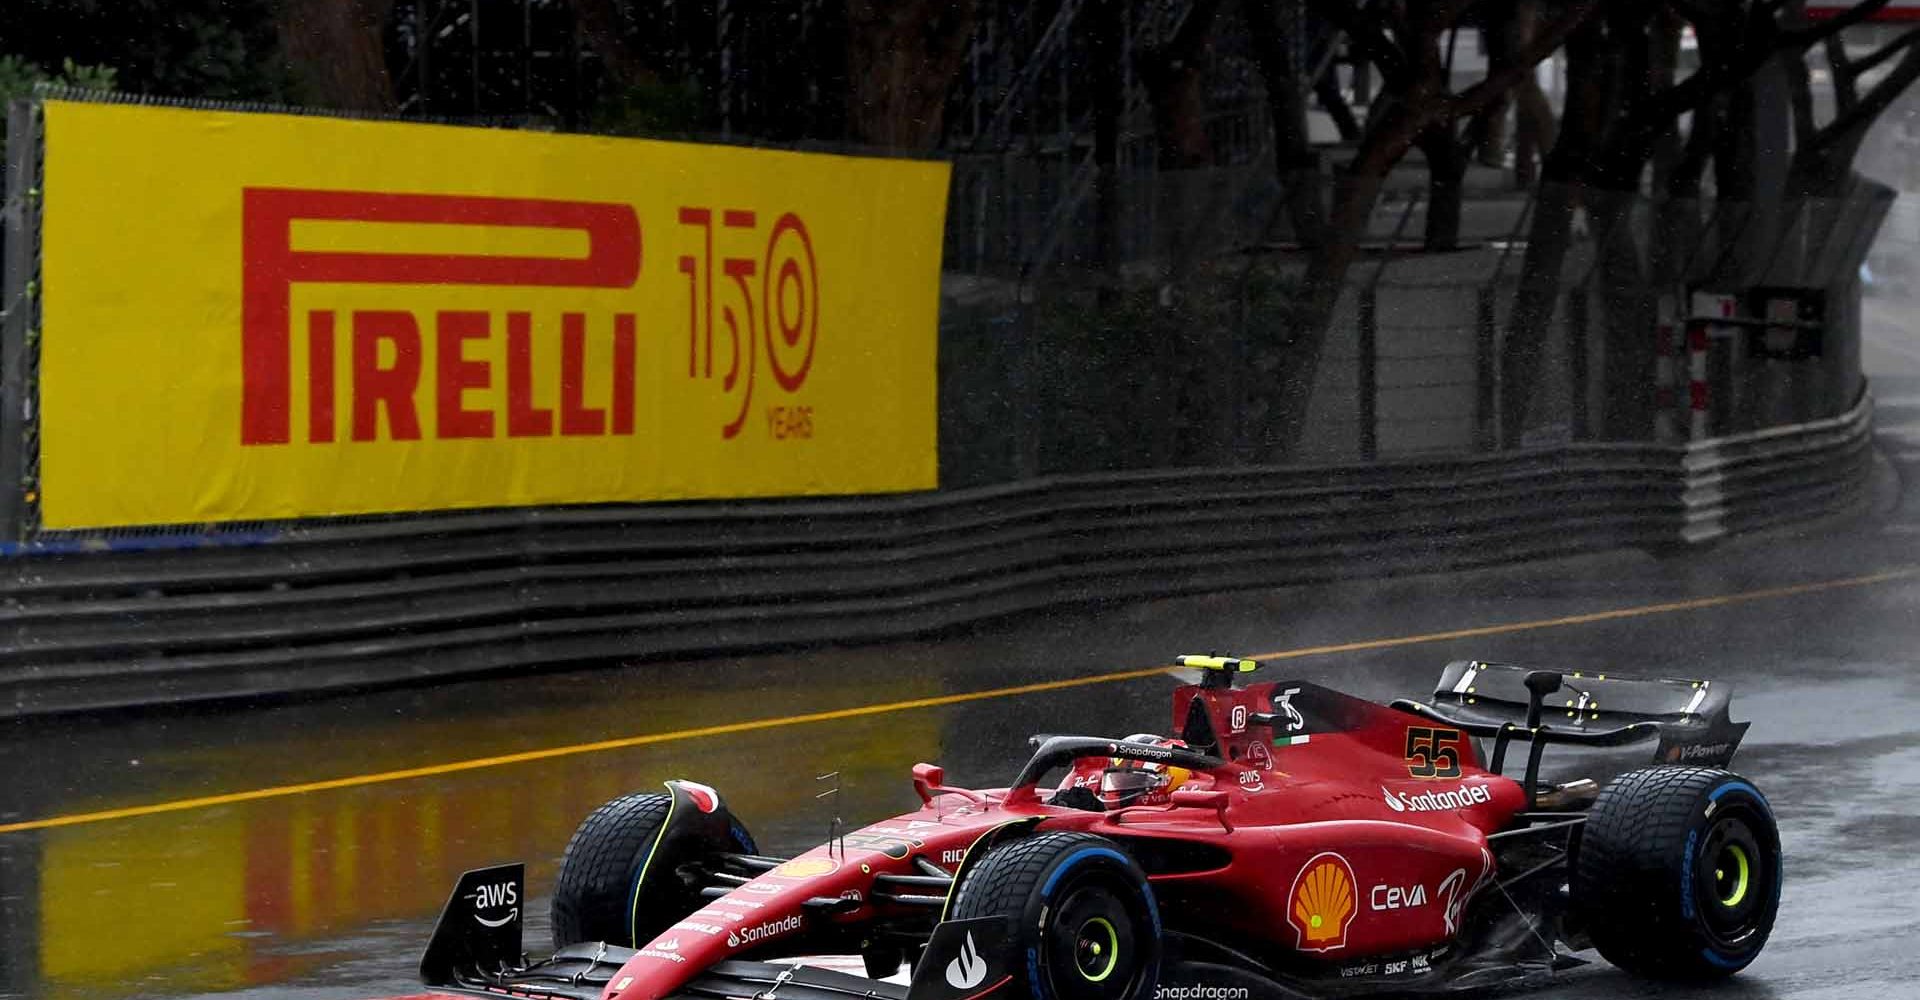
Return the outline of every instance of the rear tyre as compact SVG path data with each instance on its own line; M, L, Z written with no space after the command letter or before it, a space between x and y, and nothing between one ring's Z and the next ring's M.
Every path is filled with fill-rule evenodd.
M1628 772L1610 783L1594 802L1580 842L1572 880L1572 901L1596 948L1611 963L1631 973L1653 979L1696 980L1723 978L1743 969L1757 957L1773 928L1782 882L1779 836L1770 806L1758 789L1744 778L1722 769L1660 766Z
M1027 960L1015 962L1013 989L1031 1000L1146 1000L1157 989L1162 951L1161 930L1156 903L1144 873L1122 848L1108 839L1081 833L1045 833L997 846L966 871L953 896L947 920L993 917L1011 918L1010 952Z
M577 943L601 941L624 947L639 947L703 904L696 890L683 885L676 868L724 852L754 853L753 841L742 825L729 818L720 827L709 824L664 837L673 796L660 793L633 793L605 803L583 820L567 844L556 880L550 914L555 949Z

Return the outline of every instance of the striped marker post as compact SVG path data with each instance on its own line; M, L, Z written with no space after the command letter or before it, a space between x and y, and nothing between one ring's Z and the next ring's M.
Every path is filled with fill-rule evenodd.
M1713 319L1734 319L1737 311L1736 297L1732 295L1702 292L1692 294L1691 311L1687 324L1687 336L1689 383L1689 441L1701 441L1709 437L1711 396L1708 376L1708 355Z

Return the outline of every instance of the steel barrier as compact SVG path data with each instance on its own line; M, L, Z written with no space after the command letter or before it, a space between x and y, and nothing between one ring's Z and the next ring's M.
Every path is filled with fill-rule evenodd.
M1053 606L1455 568L1624 547L1668 549L1839 512L1860 503L1870 455L1871 399L1865 396L1843 417L1689 446L1586 444L1448 460L1090 475L903 497L532 510L291 527L264 543L167 550L25 553L0 562L0 716L321 690L517 668L737 652L805 643L888 640Z

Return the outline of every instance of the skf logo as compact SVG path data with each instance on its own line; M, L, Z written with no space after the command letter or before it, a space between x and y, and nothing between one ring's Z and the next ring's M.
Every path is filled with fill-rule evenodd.
M1356 912L1355 881L1351 865L1338 853L1324 852L1310 859L1297 876L1290 894L1289 924L1296 930L1298 948L1304 951L1327 952L1345 947L1348 929Z
M602 318L571 310L537 318L528 312L440 309L425 317L405 308L315 309L295 318L292 305L295 284L632 290L641 276L644 257L641 219L626 204L473 196L250 188L243 192L242 377L240 435L243 446L291 444L297 391L305 397L305 442L417 440L423 436L421 408L432 405L432 436L444 439L635 435L637 312L616 311ZM713 381L737 406L719 432L726 440L740 435L754 404L762 352L774 383L788 395L800 391L811 369L818 332L818 276L808 229L792 212L763 227L755 211L723 209L717 233L712 209L681 207L682 242L699 251L678 257L688 294L687 378ZM488 227L518 232L578 234L586 239L585 255L556 256L296 249L295 226L301 223L362 223L374 227ZM536 321L560 326L558 347L557 385L535 385ZM812 408L778 405L766 408L769 435L782 439L812 436ZM497 408L475 408L468 397L504 384L504 399ZM304 341L307 384L294 387L292 353ZM669 303L635 302L635 308L663 314ZM426 370L424 336L432 336L432 371ZM503 339L493 361L476 356Z

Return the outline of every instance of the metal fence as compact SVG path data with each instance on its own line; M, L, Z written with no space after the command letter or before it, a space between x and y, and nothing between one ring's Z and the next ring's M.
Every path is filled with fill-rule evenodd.
M75 553L0 563L7 608L0 612L0 716L387 683L499 669L910 636L1040 608L1389 573L1432 571L1622 547L1675 548L1732 532L1851 510L1865 497L1871 405L1867 398L1836 419L1697 446L1587 444L1462 459L1065 476L913 497L510 512L445 516L430 533L409 522L291 527L271 545L178 552Z
M59 533L36 527L39 125L24 101L10 120L4 324L0 324L0 503L7 558L0 561L0 715L311 689L508 668L909 635L1060 604L1471 565L1625 546L1667 548L1852 508L1866 473L1872 409L1859 374L1853 270L1887 202L1881 193L1764 216L1733 206L1688 206L1700 251L1665 272L1647 266L1675 214L1649 202L1611 211L1570 243L1544 325L1516 328L1531 198L1483 187L1467 211L1461 249L1429 255L1406 248L1424 213L1417 170L1393 177L1332 319L1300 439L1285 440L1276 422L1305 257L1281 242L1279 181L1267 164L1164 173L1139 165L1115 183L1121 223L1107 247L1097 245L1085 151L1044 158L962 158L954 174L940 320L940 491L914 497L578 507ZM1716 412L1710 442L1606 441L1614 412L1654 405L1651 351L1659 295L1756 277L1827 289L1823 350L1811 356L1752 356L1734 339L1707 349ZM1506 420L1511 341L1531 337L1542 358L1520 422Z
M1392 457L1473 455L1511 447L1595 440L1655 440L1652 425L1612 418L1654 405L1654 299L1664 290L1759 282L1829 289L1824 350L1792 360L1754 358L1736 342L1714 343L1715 434L1804 421L1837 413L1859 394L1854 276L1892 193L1868 184L1857 197L1763 212L1737 205L1669 205L1576 192L1574 200L1612 221L1578 230L1556 275L1559 292L1544 323L1518 330L1515 314L1535 196L1507 189L1499 171L1470 174L1459 249L1433 254L1416 249L1426 216L1424 170L1414 163L1390 176L1325 335L1325 351L1310 383L1305 428L1288 437L1273 417L1289 384L1287 338L1296 316L1307 255L1288 243L1284 188L1267 151L1255 148L1241 165L1164 172L1140 157L1116 167L1103 217L1090 150L1068 144L1059 149L958 156L950 196L940 323L941 481L960 488L1051 475L1177 467L1368 461ZM19 102L10 118L4 323L0 334L0 543L118 541L114 533L52 536L37 529L36 337L39 127L34 102ZM1508 348L1516 338L1536 343L1543 360L1527 379L1525 412L1510 420ZM189 545L207 537L258 538L257 525L141 530ZM1635 269L1625 273L1615 252L1624 244Z

